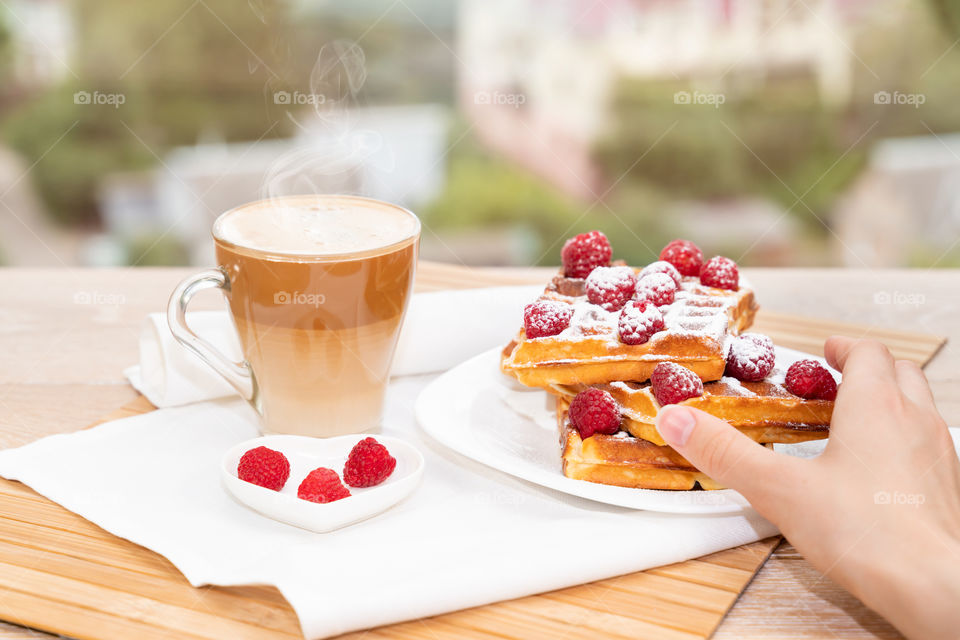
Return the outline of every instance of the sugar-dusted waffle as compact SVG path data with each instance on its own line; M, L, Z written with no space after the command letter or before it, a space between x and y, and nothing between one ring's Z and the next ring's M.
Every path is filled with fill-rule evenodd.
M659 446L623 431L610 435L596 433L583 439L568 418L569 402L565 396L557 396L557 414L562 454L562 470L566 477L603 484L635 488L681 490L693 489L698 482L703 489L717 489L724 488L696 469L673 449L667 446Z
M757 308L753 291L743 284L735 291L704 286L695 278L683 277L672 302L658 307L664 326L642 344L626 344L620 339L618 322L623 310L610 311L590 302L585 292L585 280L561 276L555 277L539 300L568 305L572 313L568 326L556 335L528 338L524 328L504 351L502 370L527 386L541 386L602 383L619 380L646 381L658 363L665 361L677 362L697 373L703 380L716 380L722 376L725 365L724 341L728 334L736 334L751 326Z
M689 241L674 240L660 253L661 260L641 270L610 262L612 251L604 235L594 231L571 239L562 248L563 272L552 280L542 295L524 309L524 326L502 353L501 369L525 385L542 387L556 396L563 474L570 478L626 487L681 490L722 488L664 442L653 424L659 411L668 404L690 405L727 421L764 447L776 442L798 442L827 437L837 387L831 373L812 360L793 364L785 375L775 372L775 349L769 337L743 332L752 325L757 306L752 289L740 280L736 263L719 255L704 262L701 250Z
M731 344L728 370L748 378L768 377L762 380L743 380L727 377L715 382L704 383L691 371L677 364L667 362L659 364L648 383L614 383L578 387L556 386L563 475L571 478L621 486L655 489L691 489L696 484L705 489L721 488L716 482L703 474L663 441L654 425L655 416L665 405L674 404L698 408L729 422L753 439L768 447L775 442L794 442L827 437L837 387L832 375L815 361L805 360L792 364L785 375L774 369L774 349L767 337L746 333Z
M687 399L677 404L699 409L728 422L753 440L763 443L794 443L827 438L834 402L826 400L801 398L787 391L780 376L775 373L768 379L756 382L741 381L731 377L724 377L717 381L704 383L702 396ZM613 382L594 386L610 393L622 410L624 431L657 445L665 445L654 425L656 416L662 406L657 400L649 383ZM550 390L569 400L585 389L586 385L554 385Z

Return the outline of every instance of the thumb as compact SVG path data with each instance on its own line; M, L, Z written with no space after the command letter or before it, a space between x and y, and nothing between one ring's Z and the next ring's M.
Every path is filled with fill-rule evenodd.
M785 480L787 468L794 461L790 457L779 455L753 441L726 422L699 410L684 406L670 405L661 410L656 419L656 426L663 439L698 469L725 486L738 490L751 502L768 502L765 498L774 492Z

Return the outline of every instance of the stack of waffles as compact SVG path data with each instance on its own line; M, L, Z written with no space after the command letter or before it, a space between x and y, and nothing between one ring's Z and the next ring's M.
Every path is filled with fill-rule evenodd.
M675 403L700 409L726 421L763 446L826 438L837 387L831 374L812 359L794 363L785 371L776 364L772 342L765 336L748 332L758 307L752 290L740 277L734 261L719 256L704 262L701 250L688 241L676 240L662 250L659 261L641 269L610 261L612 250L604 234L592 232L569 239L562 250L563 270L524 311L524 326L502 353L501 369L524 385L542 388L555 396L563 472L566 477L625 487L681 490L722 488L664 443L653 423L663 405Z

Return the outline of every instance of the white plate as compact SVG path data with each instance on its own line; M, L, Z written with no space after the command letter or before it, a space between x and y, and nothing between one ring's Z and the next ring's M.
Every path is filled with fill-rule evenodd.
M542 390L524 387L499 370L501 348L495 348L473 358L440 376L421 393L415 407L418 422L429 435L452 450L496 469L534 483L569 494L617 506L672 513L726 513L742 511L749 504L738 492L731 490L701 491L667 491L616 487L567 478L561 472L560 446L552 396ZM824 441L798 445L776 445L778 451L806 457L817 455L823 449ZM794 361L806 358L823 359L794 350L777 347L777 368L784 370Z
M409 495L419 485L425 461L419 451L401 439L377 434L371 436L386 447L397 463L393 473L380 485L367 488L348 487L352 496L322 505L297 498L298 487L309 472L319 467L331 468L342 476L342 469L350 451L356 443L372 434L355 434L324 439L289 435L272 435L249 440L235 445L224 455L221 465L221 475L224 486L238 501L260 513L275 520L317 532L328 532L379 514ZM242 454L259 446L264 446L282 453L288 458L291 468L290 476L283 488L278 492L241 480L237 477L237 467Z

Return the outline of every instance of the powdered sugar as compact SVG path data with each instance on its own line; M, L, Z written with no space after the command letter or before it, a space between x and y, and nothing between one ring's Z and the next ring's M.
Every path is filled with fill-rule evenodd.
M725 376L721 378L720 382L724 384L729 391L735 395L749 397L757 397L757 394L743 387L739 380L733 377Z
M654 342L665 336L678 336L696 338L712 338L718 342L718 350L728 336L732 310L741 302L742 295L704 286L695 278L683 278L671 304L660 306L658 310L663 319L664 328L649 339ZM619 311L610 311L589 302L586 295L564 295L555 290L549 290L543 299L565 304L573 311L568 327L554 338L575 341L588 337L607 340L611 350L625 346L618 338ZM593 270L600 272L596 277L602 283L608 281L605 272L612 271L621 273L634 272L628 267L600 268ZM728 353L725 347L721 353Z
M781 368L782 367L775 366L771 373L767 376L766 381L772 384L782 386L785 384L785 380L786 370Z
M560 334L563 338L577 338L587 335L616 335L616 330L618 313L608 311L596 305L591 304L584 298L580 298L572 305L573 313L569 328Z
M682 282L682 277L678 270L671 263L661 260L649 264L639 274L638 280L641 280L650 275L657 273L662 273L668 275L675 283L679 289Z

